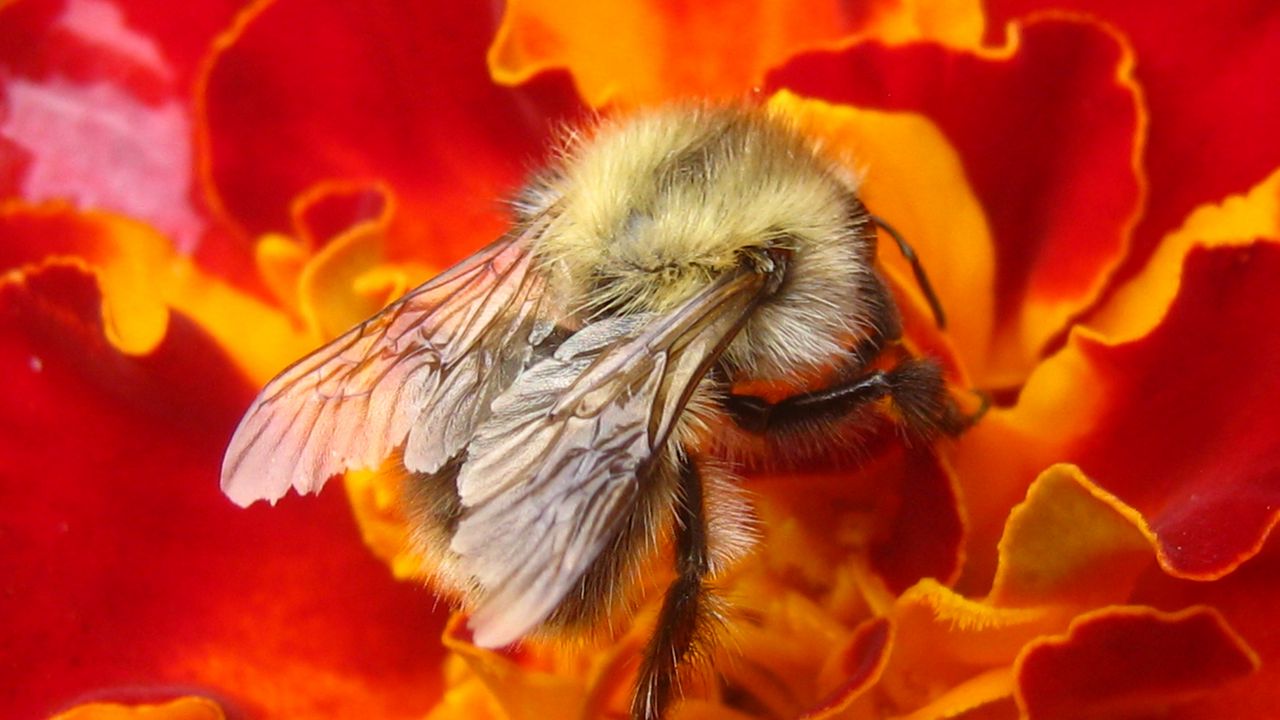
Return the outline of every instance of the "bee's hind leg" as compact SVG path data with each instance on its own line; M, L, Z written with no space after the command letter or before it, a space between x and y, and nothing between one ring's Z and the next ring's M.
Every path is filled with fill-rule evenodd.
M644 653L631 710L632 720L661 720L671 704L678 686L680 674L710 639L710 624L714 612L706 581L712 566L708 537L704 480L696 464L687 457L679 461L679 495L675 512L675 560L676 578L667 590L654 633Z

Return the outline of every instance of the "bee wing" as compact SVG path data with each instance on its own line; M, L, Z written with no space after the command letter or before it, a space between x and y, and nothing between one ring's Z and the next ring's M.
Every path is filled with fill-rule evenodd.
M485 248L280 373L256 398L233 436L223 462L221 484L224 493L242 507L258 500L277 501L291 486L300 493L318 492L330 476L345 470L377 467L394 449L405 443L405 465L423 472L435 471L466 445L492 398L510 381L550 323L538 322L544 282L531 268L530 241L543 227L536 223Z
M745 270L727 277L668 315L618 317L591 324L562 343L554 355L525 370L493 403L492 413L478 428L457 481L463 512L450 545L484 593L470 620L476 644L495 647L511 643L546 619L609 543L634 506L650 462L659 462L660 452L699 380L736 334L763 285L762 275Z

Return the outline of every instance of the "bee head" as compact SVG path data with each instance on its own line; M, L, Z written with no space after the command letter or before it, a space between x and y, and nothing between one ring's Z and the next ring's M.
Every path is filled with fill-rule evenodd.
M868 224L851 175L825 157L786 121L761 110L736 106L677 106L601 123L594 131L570 137L559 163L530 187L525 196L525 212L548 212L552 218L535 251L566 306L585 317L671 311L718 277L755 257L785 252L786 270L774 282L774 292L760 305L726 355L726 362L758 376L790 373L800 365L821 365L843 346L860 325L859 296L873 261Z

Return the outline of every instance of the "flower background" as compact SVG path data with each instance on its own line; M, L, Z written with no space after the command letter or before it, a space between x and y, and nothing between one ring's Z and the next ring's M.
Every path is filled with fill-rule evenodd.
M974 430L932 452L875 444L865 463L831 460L748 478L766 531L760 552L722 581L740 611L719 667L725 680L692 691L680 717L1264 717L1279 705L1278 555L1269 537L1280 502L1276 310L1280 310L1280 121L1272 80L1280 70L1280 13L1265 1L1221 5L1067 2L682 3L632 0L603 5L515 0L503 8L397 3L23 1L0 2L0 536L0 713L7 717L598 717L620 712L653 608L613 642L582 648L529 647L503 654L477 650L412 576L393 490L359 474L318 496L238 511L216 489L222 448L257 387L285 364L502 232L505 198L549 147L559 123L684 96L754 97L787 113L866 172L865 202L913 240L952 319L946 335L933 331L911 282L896 282L914 346L945 359L958 386L990 388L998 403ZM883 259L892 280L909 277L891 252Z

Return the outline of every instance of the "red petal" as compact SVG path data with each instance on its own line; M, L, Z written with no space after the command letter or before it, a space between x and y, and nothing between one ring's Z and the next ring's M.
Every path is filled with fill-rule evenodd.
M838 102L923 113L939 125L958 150L975 191L988 214L997 246L995 288L974 288L974 293L994 292L996 330L987 356L966 358L979 386L1002 386L1020 383L1044 347L1070 317L1091 303L1124 253L1127 230L1143 200L1135 165L1141 118L1135 90L1122 76L1128 59L1117 38L1088 23L1057 20L1030 24L1010 47L971 55L929 45L893 48L860 44L838 54L812 55L795 61L770 77L770 84ZM971 238L954 238L961 245Z
M498 235L505 226L500 199L514 190L531 160L543 154L553 116L574 107L564 86L544 84L531 90L510 91L491 84L483 57L495 20L471 6L452 3L411 4L382 2L320 4L282 0L255 6L221 42L200 88L204 122L202 136L207 188L228 215L250 233L287 229L290 200L319 183L337 179L386 182L399 199L403 226L391 235L412 253L439 261L450 261Z
M930 451L906 450L904 462L894 464L893 484L897 486L892 498L897 507L884 509L885 517L893 518L885 535L876 539L869 548L872 566L884 579L891 591L897 595L923 578L934 578L945 584L951 584L960 570L965 531L956 489L951 474Z
M206 230L206 219L192 192L194 184L190 87L197 58L218 28L230 20L237 4L226 0L178 4L148 0L124 3L107 0L7 3L0 12L0 195L20 196L28 200L69 199L79 207L117 211L145 221L171 236L182 249L193 249Z
M1217 578L1254 553L1274 521L1277 486L1277 443L1267 438L1274 428L1271 410L1280 392L1266 359L1274 336L1259 325L1273 299L1266 288L1266 273L1273 272L1280 245L1255 243L1257 237L1276 238L1279 172L1244 195L1199 208L1178 232L1170 235L1143 272L1119 289L1059 353L1042 363L1023 389L1014 409L996 409L961 439L953 458L972 520L969 574L981 588L992 567L987 549L1028 481L1052 462L1089 460L1081 468L1101 486L1140 512L1158 537L1158 552L1166 569L1180 575ZM1251 254L1259 263L1251 268L1245 261Z
M1019 700L1028 717L1034 720L1071 719L1086 717L1134 717L1161 710L1172 702L1215 688L1230 680L1246 676L1256 669L1257 660L1217 613L1205 607L1168 615L1143 608L1122 609L1111 608L1077 619L1066 636L1032 643L1019 659Z
M1280 75L1280 6L1269 0L1249 0L1224 4L1137 2L1115 2L1108 0L995 0L987 3L992 29L1000 31L1005 20L1043 8L1081 10L1115 24L1127 35L1136 52L1135 78L1141 85L1150 120L1143 163L1150 187L1150 200L1146 215L1137 229L1127 271L1137 270L1162 239L1199 203L1243 190L1273 169L1280 160L1280 133L1275 132L1275 118L1280 110L1280 97L1274 91L1274 79Z
M1280 604L1280 546L1273 541L1265 551L1228 576L1211 583L1175 579L1163 574L1151 574L1135 594L1134 600L1173 609L1195 604L1204 604L1214 607L1262 658L1261 670L1248 678L1179 708L1170 717L1191 720L1218 720L1222 718L1262 718L1271 716L1280 704L1280 625L1276 621L1276 609Z
M1280 334L1268 330L1266 321L1280 313L1280 296L1275 291L1275 278L1280 276L1280 244L1260 244L1249 247L1193 250L1186 258L1180 291L1163 322L1145 338L1112 348L1083 334L1072 341L1091 370L1094 391L1107 399L1100 415L1092 421L1089 434L1064 453L1100 485L1142 513L1159 538L1162 563L1173 573L1189 577L1218 578L1258 551L1280 512L1280 425L1275 407L1280 398L1280 377L1273 360L1280 352Z
M216 34L226 29L237 13L251 4L251 0L196 0L176 4L168 0L109 0L109 4L118 4L125 17L127 24L156 43L172 69L174 84L186 95L198 73L200 63L205 59L210 44Z
M385 567L364 549L341 492L269 509L237 510L217 490L217 470L225 442L251 391L215 345L180 314L173 317L163 344L141 359L120 354L103 340L96 287L80 270L53 269L0 286L0 372L7 380L0 410L0 457L6 458L6 480L0 518L10 550L0 555L0 660L7 687L22 689L0 701L0 716L40 717L84 696L139 699L200 691L229 698L242 717L421 717L439 695L439 625L429 594L391 579Z
M892 431L857 439L859 455L869 460L860 464L822 460L812 462L807 469L752 477L747 487L764 498L760 505L765 525L772 531L800 522L808 533L816 534L827 554L806 546L789 553L797 564L814 568L815 575L826 575L847 560L850 552L867 552L870 565L895 595L923 578L933 578L946 585L954 581L961 565L966 532L952 472L927 448L906 448ZM858 534L865 537L854 550L845 538L827 537L828 528L859 526ZM772 536L767 542L786 542Z
M1158 325L1144 336L1125 342L1110 341L1096 332L1077 330L1061 352L1043 364L1029 380L1015 409L996 412L962 441L956 461L968 495L978 495L976 537L984 536L993 517L1002 517L1010 492L1039 468L1056 461L1073 462L1102 488L1139 512L1157 538L1158 557L1166 571L1182 577L1212 579L1226 575L1258 551L1280 514L1280 435L1275 408L1280 395L1280 378L1271 361L1280 351L1280 334L1268 331L1265 319L1280 311L1273 278L1280 276L1280 244L1260 243L1241 247L1194 248L1185 258L1179 291Z
M850 707L852 703L879 679L888 660L892 637L892 625L884 618L871 618L856 628L847 646L841 653L842 671L846 679L843 683L819 703L800 716L800 720L825 720L836 717Z

